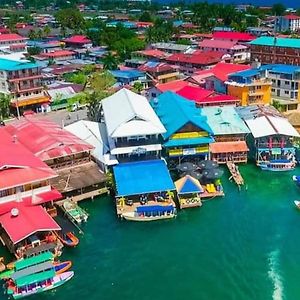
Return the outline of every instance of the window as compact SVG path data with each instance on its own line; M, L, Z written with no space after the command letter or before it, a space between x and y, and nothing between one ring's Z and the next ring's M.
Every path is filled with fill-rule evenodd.
M285 95L289 95L289 91L285 91L285 93L284 91Z
M275 92L275 88L273 88L271 90L273 94Z
M289 81L285 81L285 85L289 85Z

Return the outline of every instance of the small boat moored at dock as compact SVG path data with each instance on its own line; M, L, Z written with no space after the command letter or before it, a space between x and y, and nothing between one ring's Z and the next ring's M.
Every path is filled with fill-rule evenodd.
M70 247L74 247L78 245L79 244L79 240L72 232L69 232L61 234L58 233L56 234L58 239L66 246Z
M88 218L88 214L85 210L78 206L79 205L71 200L67 200L63 203L62 207L64 211L70 219L78 224L81 224L82 222L86 222Z
M290 171L294 169L295 167L295 162L289 160L285 160L281 159L282 160L275 160L263 162L261 162L257 165L264 171Z
M293 181L297 184L296 185L300 187L300 176L294 175L292 177Z

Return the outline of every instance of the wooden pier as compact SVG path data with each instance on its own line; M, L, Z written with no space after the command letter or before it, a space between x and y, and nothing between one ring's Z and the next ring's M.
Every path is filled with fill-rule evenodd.
M229 180L233 179L236 184L240 187L243 185L244 185L244 180L242 176L239 171L238 167L233 163L235 162L227 161L226 164L231 174L231 178L230 176Z

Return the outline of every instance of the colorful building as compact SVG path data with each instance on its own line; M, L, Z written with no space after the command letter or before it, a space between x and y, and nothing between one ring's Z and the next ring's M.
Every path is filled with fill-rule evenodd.
M105 175L100 171L98 165L91 159L92 146L66 130L62 129L58 124L44 118L40 120L38 117L32 116L11 123L4 127L6 132L16 139L36 156L45 163L58 174L58 177L51 179L49 183L66 197L71 197L76 201L86 199L98 195L102 192L105 185Z
M253 62L257 61L263 64L281 64L300 65L300 39L293 38L263 37L259 37L248 44L250 45L251 61Z
M266 71L259 69L252 69L235 73L228 76L228 80L226 81L227 89L227 93L232 96L234 96L241 100L241 106L255 105L257 104L262 105L271 104L271 82L266 76Z
M128 161L143 160L151 158L159 158L161 153L161 134L165 134L166 130L145 97L134 93L124 88L118 91L117 93L102 100L103 122L105 123L110 151L111 159L121 162Z
M237 113L234 106L223 106L221 107L204 107L202 110L202 114L207 117L208 123L213 132L215 142L210 144L211 159L216 161L219 163L226 163L227 161L231 161L235 163L247 163L248 149L245 139L246 135L250 133L248 128L240 117Z
M281 115L276 109L271 106L250 106L246 107L241 107L237 108L237 111L240 116L245 122L251 133L248 137L247 141L251 156L256 162L256 164L264 170L284 171L293 169L295 166L295 149L293 145L293 139L300 136L294 127L290 124L288 120Z
M209 144L213 142L212 130L208 124L207 119L201 112L201 109L197 108L194 103L172 92L165 92L156 98L152 99L150 103L166 129L166 132L162 134L163 140L163 146L170 163L171 167L173 162L177 163L182 161L187 158L194 160L201 160L209 157Z
M1 127L0 130L1 145L0 150L0 209L0 234L1 238L11 253L15 254L19 258L34 255L46 247L50 251L55 252L59 248L55 241L50 245L45 241L45 237L49 235L51 231L60 230L60 228L41 205L45 207L52 208L53 201L61 199L62 195L55 189L51 185L51 181L59 175L22 145L16 137L12 136L6 132L5 127Z
M274 64L276 65L266 65L261 67L261 69L266 69L268 78L272 83L271 94L272 102L274 103L276 102L280 105L281 111L286 111L298 109L300 101L300 67L291 65Z
M277 17L276 20L276 24L275 24L277 31L285 32L286 31L295 32L300 30L300 16L299 16L292 14L288 14L290 15L285 15Z
M2 93L11 95L11 106L19 110L31 108L35 109L40 108L43 104L48 102L50 99L46 94L44 87L41 80L42 76L39 64L26 61L16 61L5 59L0 58L0 93Z

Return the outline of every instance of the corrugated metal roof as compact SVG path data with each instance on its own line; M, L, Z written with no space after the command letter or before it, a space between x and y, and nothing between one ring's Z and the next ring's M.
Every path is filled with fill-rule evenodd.
M300 39L292 38L280 38L268 37L262 36L264 37L260 37L250 42L249 44L252 45L270 46L273 47L273 46L277 47L296 48L300 48Z
M207 122L207 118L201 114L201 109L195 107L195 103L192 102L172 92L168 91L155 98L151 100L151 104L158 116L166 128L167 132L162 136L166 139L168 138L177 131L185 125L191 123L203 130L207 131L208 133L212 133L212 129L210 127Z
M164 127L150 105L147 99L126 89L122 89L113 95L102 100L102 104L108 136L115 138L118 137L135 136L142 135L161 134L166 131Z
M207 118L209 124L213 131L214 135L238 134L245 134L250 132L244 122L240 117L233 106L224 106L222 107L203 107L202 112Z

